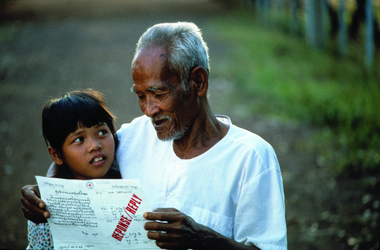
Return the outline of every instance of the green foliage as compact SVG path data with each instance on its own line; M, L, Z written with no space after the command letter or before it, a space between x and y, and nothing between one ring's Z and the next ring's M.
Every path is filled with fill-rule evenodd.
M0 23L0 42L5 41L9 41L13 39L14 35L17 30L18 29L17 24L12 25L4 24L5 23Z
M239 12L234 17L216 20L215 25L218 30L219 38L228 40L232 45L228 63L222 66L220 74L236 82L239 94L255 100L249 110L254 114L273 115L288 119L294 119L324 128L314 142L321 154L321 164L333 165L338 171L349 171L353 173L380 171L380 115L378 115L380 106L380 73L378 69L367 70L364 66L363 46L359 44L351 44L346 58L340 58L333 47L326 50L314 50L307 46L302 38L272 28L264 27L254 20L251 13ZM377 56L374 65L379 65L379 56Z

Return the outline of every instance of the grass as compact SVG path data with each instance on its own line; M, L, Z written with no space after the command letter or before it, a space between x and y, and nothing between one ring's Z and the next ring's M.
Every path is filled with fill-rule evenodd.
M0 24L0 42L5 41L11 40L14 37L15 29L13 26L3 25Z
M366 69L364 62L364 46L359 43L350 43L347 56L343 58L338 55L336 47L332 41L324 50L311 49L306 43L302 35L291 34L281 29L259 23L253 18L253 13L239 11L234 15L216 20L213 24L216 28L219 39L227 40L231 45L231 53L228 57L228 62L216 67L217 73L236 82L239 94L255 100L248 108L253 114L275 116L281 119L291 119L309 123L313 126L323 128L313 143L320 152L324 163L332 166L339 172L363 173L376 171L380 173L380 152L377 148L380 144L380 117L378 113L380 106L380 73L379 66L380 59L377 53L373 69Z

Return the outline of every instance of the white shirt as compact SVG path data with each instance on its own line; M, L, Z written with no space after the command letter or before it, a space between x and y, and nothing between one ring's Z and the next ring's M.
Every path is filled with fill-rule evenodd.
M143 116L133 120L131 124L124 124L117 133L120 142L116 156L120 169L122 177L126 179L139 179L143 189L146 194L152 209L163 207L173 207L193 218L196 222L207 226L231 239L249 245L253 244L263 250L268 249L287 249L284 196L282 180L280 169L274 150L270 145L257 135L233 125L228 117L222 116L216 117L230 126L229 130L223 139L206 152L192 159L179 159L173 149L173 141L162 141L157 138L156 132L149 118Z

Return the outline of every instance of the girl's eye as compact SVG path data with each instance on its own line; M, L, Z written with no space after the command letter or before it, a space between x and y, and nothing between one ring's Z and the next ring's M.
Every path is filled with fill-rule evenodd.
M107 131L106 130L102 130L98 132L99 137L100 136L103 136L107 134Z
M72 142L77 143L78 143L83 141L83 137L79 137L77 138Z

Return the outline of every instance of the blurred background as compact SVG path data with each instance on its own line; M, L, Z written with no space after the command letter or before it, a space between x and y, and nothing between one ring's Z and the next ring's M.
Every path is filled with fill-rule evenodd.
M0 230L0 249L25 249L27 242L27 223L21 210L20 191L22 186L36 183L34 175L44 175L51 162L42 137L40 116L41 108L45 101L74 89L94 88L104 93L107 106L117 117L117 127L141 115L136 98L130 91L132 85L130 67L135 45L141 34L152 25L162 22L191 21L200 27L209 46L211 62L210 101L215 113L229 115L233 123L260 135L275 148L282 169L286 200L289 249L379 249L380 171L380 63L380 0L152 0L0 0Z

